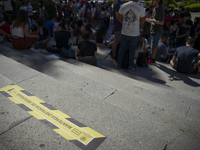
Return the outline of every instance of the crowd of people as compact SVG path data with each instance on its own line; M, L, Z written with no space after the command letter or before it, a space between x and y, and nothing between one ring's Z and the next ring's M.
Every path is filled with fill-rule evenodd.
M56 5L57 14L56 16L48 15L42 0L37 4L39 5L38 16L34 16L31 0L26 2L23 1L17 15L12 21L11 25L5 22L4 18L4 14L12 14L10 9L12 6L11 0L10 0L0 2L0 41L7 40L12 42L13 48L22 50L28 48L34 51L39 51L39 47L45 49L51 52L59 53L66 57L72 58L92 65L97 65L97 47L106 48L110 48L111 50L110 56L116 61L119 68L126 66L127 70L135 70L136 68L135 59L137 59L137 65L145 67L149 64L153 64L159 61L170 63L173 68L182 73L195 73L200 72L200 44L200 18L196 17L193 22L191 19L191 14L185 11L184 7L180 7L179 10L174 10L170 7L167 8L163 6L163 0L152 0L150 5L145 8L137 3L137 0L133 0L125 3L123 0L118 0L112 5L108 2L101 3L95 2L88 3L87 1L73 1L69 0L68 4L60 0ZM107 37L107 33L111 22L113 23L113 34L111 38ZM56 45L51 45L49 42L51 38L55 39ZM77 50L75 50L70 46L77 45Z

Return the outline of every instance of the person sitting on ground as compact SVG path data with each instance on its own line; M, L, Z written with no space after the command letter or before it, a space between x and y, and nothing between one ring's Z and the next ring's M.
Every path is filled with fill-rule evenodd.
M96 35L96 45L99 47L106 48L107 47L108 48L112 46L112 43L109 43L108 45L107 40L107 26L105 25L103 25L97 30Z
M78 47L76 55L76 59L82 62L84 62L92 65L97 66L97 58L96 60L97 54L97 47L95 43L89 41L90 39L90 37L91 33L87 31L84 31L82 35L83 41L81 41L78 45Z
M0 34L0 35L4 36L5 35L5 37L6 39L3 39L9 41L9 42L12 42L10 41L11 35L10 35L10 25L8 24L3 20L3 18L0 16L0 30L2 30L3 32L5 32L4 34ZM6 33L6 34L5 34Z
M176 33L176 47L184 46L188 37L189 37L190 33L190 31L189 31L192 24L192 21L190 20L186 20L185 23L179 26Z
M147 39L144 38L142 33L140 33L140 37L135 53L135 58L138 58L138 54L141 52L142 52L146 53L148 48L147 42L148 44Z
M177 48L171 61L170 62L171 66L176 70L181 73L192 74L192 73L196 73L200 72L200 52L192 47L194 43L194 40L192 39L188 39L186 43L186 46L184 46Z
M76 45L78 44L78 39L81 35L81 34L84 30L84 26L85 26L82 20L83 19L79 19L77 22L77 26L73 29L73 44Z
M39 35L30 34L29 31L29 26L28 15L26 11L22 10L20 10L17 17L14 21L12 25L12 42L13 48L21 50L25 49L30 48L30 50L37 51L34 47L39 38Z
M49 16L49 17L45 23L45 26L48 28L50 36L53 37L54 35L53 31L54 23L54 16Z
M12 35L8 34L2 30L0 28L0 43L7 40L5 39L7 38L11 38L11 36Z
M40 39L37 43L37 45L39 48L43 48L48 50L52 48L52 46L49 42L51 38L49 32L48 28L45 26L42 19L39 19L38 22L38 29L37 31L40 37Z
M59 24L59 31L56 31L55 34L56 47L60 49L64 48L68 50L70 46L68 43L69 43L69 39L71 38L71 35L69 31L67 31L67 27L65 23L63 22Z
M61 17L57 17L56 22L54 22L53 31L55 36L55 32L58 31L59 31L59 25L62 21L62 18Z
M162 34L158 44L158 50L156 56L156 58L154 58L158 61L164 62L168 62L167 61L169 57L169 53L166 45L167 38L168 40L168 35L166 34Z
M87 24L85 27L85 31L91 32L90 33L90 41L94 41L95 43L95 36L92 30L92 25L91 24Z

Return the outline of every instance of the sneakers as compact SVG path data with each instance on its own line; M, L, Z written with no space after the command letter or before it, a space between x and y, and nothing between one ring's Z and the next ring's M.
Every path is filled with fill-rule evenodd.
M136 66L130 66L129 65L128 70L136 70Z
M156 63L155 60L150 59L146 62L149 64L155 64Z
M40 50L39 49L35 49L34 47L33 47L29 49L35 52L40 52Z

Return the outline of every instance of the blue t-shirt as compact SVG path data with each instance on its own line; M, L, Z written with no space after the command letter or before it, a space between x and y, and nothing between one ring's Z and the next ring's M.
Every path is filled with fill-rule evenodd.
M121 31L122 27L122 23L119 22L116 17L115 12L118 12L120 8L120 6L124 3L119 0L115 0L117 1L114 3L113 14L113 18L114 18L113 22L114 20L113 25L114 31Z
M47 20L45 24L46 27L48 28L50 36L53 37L54 36L53 32L53 28L54 24L52 21Z

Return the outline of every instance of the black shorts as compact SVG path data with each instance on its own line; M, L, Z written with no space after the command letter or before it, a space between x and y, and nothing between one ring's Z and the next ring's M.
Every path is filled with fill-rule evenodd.
M193 71L194 75L195 74L199 72L199 68L197 66Z
M199 72L199 68L197 66L195 69L192 70L194 71L189 74L195 74ZM177 71L181 73L185 73L186 72L181 72L183 71L177 69L177 64L176 62L173 68Z

